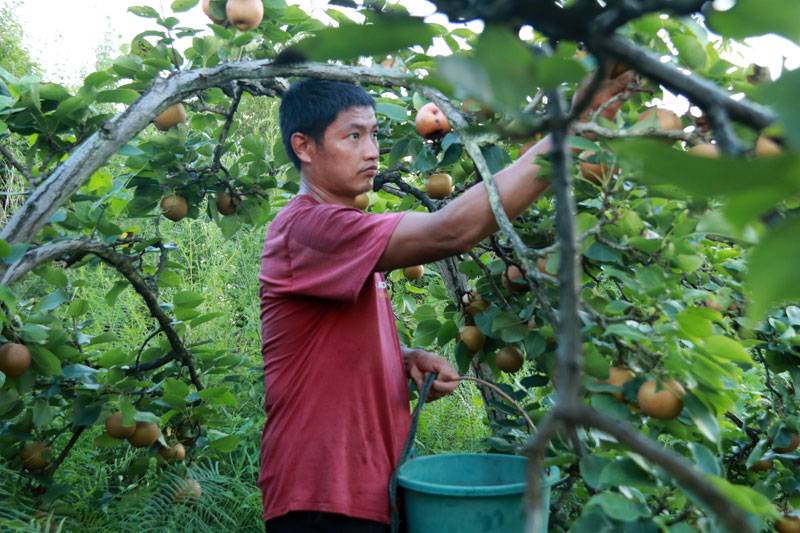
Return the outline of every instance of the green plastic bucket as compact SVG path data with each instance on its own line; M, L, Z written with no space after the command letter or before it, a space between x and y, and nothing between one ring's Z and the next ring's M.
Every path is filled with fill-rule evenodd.
M398 485L402 488L408 533L522 533L524 529L523 499L526 485L526 458L521 456L496 454L445 454L419 457L403 464L398 471ZM557 468L551 467L542 480L545 516L543 517L541 533L547 533L549 511L550 488L558 479L559 473Z

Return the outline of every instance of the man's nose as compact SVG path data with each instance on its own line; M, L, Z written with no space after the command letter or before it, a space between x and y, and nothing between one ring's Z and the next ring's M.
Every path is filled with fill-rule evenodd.
M370 137L370 139L365 148L365 159L376 159L380 156L379 144L378 140L374 137Z

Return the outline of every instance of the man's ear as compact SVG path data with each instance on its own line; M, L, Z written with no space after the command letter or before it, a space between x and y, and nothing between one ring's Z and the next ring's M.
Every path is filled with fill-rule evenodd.
M313 138L305 134L296 131L291 138L291 145L294 151L301 163L310 164L311 162L312 151L316 151L316 143Z

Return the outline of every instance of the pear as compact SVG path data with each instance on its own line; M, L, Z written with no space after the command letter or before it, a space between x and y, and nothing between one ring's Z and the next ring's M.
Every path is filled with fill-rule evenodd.
M241 31L246 31L254 29L260 24L263 18L263 5L261 0L228 0L226 7L226 14L229 21Z

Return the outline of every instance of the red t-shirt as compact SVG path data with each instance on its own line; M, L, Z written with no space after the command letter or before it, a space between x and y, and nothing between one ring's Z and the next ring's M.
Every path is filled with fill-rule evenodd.
M298 509L337 513L354 517L389 523L388 482L408 433L410 421L407 379L390 299L383 276L373 270L402 214L367 214L353 208L319 203L308 195L299 195L286 205L269 226L262 257L260 280L263 367L265 380L267 420L261 440L261 470L258 483L263 495L264 521Z

